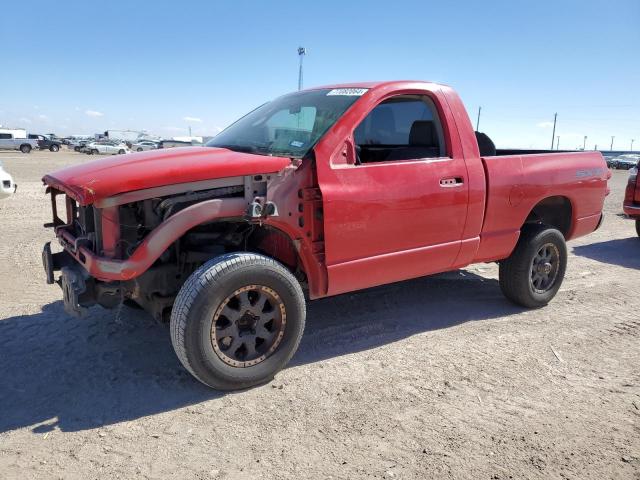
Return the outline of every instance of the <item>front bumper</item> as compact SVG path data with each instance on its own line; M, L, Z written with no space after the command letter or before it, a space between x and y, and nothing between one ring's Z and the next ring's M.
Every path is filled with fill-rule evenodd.
M73 258L65 251L54 254L52 254L49 241L44 246L42 254L42 259L47 283L50 284L56 283L54 276L55 271L61 271L61 275L57 282L60 286L63 292L64 310L72 316L82 316L87 307L95 303L87 287L87 282L88 274L83 269L78 267Z

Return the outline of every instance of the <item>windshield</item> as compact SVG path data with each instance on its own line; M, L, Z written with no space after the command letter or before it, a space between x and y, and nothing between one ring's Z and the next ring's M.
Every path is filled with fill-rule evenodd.
M299 158L304 157L323 135L340 117L367 89L352 88L348 89L323 89L289 94L260 106L224 130L206 144L208 146L264 155L272 155Z

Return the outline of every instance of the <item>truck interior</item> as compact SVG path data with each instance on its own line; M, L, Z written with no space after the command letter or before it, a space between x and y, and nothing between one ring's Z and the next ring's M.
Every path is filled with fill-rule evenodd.
M376 106L358 126L354 131L354 138L358 163L366 163L442 157L446 156L441 125L432 101L427 96L415 95L401 95L387 100Z

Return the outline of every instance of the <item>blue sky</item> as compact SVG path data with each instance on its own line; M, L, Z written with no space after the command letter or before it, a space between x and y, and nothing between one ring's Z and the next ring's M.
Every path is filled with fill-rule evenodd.
M0 124L25 127L35 133L55 132L61 135L98 132L110 128L145 129L164 136L185 135L190 124L195 134L212 134L262 102L297 88L297 46L306 46L305 86L364 80L414 79L437 81L451 85L460 93L474 123L478 105L483 107L480 127L502 147L550 147L552 115L557 112L561 148L581 147L584 135L588 135L587 146L607 147L615 134L615 147L628 149L632 137L640 150L640 0L432 1L251 1L190 2L74 1L15 3L14 13L0 17Z

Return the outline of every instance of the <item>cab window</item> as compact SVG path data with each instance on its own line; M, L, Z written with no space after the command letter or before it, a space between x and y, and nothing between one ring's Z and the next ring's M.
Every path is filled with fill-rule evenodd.
M366 163L442 157L446 156L441 125L434 103L427 96L415 95L404 95L390 98L376 106L358 126L354 131L354 139L356 146L356 152L359 163Z

